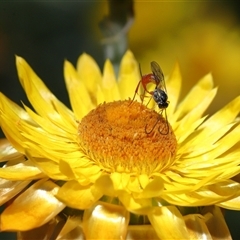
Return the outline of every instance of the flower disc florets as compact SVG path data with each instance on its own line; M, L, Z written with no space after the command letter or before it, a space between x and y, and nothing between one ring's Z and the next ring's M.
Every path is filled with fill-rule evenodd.
M143 104L130 100L107 103L100 105L83 118L79 125L78 130L80 140L79 143L88 156L105 170L111 172L118 172L145 173L151 174L155 171L162 171L172 163L176 154L177 142L171 127L166 121L161 114L149 109ZM146 132L146 128L152 129L150 133ZM168 134L162 134L161 131L168 131Z

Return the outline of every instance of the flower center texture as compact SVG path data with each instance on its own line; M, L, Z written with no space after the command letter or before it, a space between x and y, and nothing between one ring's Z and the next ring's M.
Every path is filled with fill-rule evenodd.
M157 171L163 171L174 162L177 149L177 141L170 125L162 115L153 110L149 109L144 105L136 101L126 100L101 104L87 114L81 121L78 126L79 144L85 154L96 164L100 166L106 171L113 172L129 172L138 174L145 173L150 174Z

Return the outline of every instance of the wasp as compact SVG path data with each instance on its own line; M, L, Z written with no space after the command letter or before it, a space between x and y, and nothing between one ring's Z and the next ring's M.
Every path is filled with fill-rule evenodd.
M134 96L132 102L139 90L140 85L142 85L144 91L143 92L140 96L141 99L143 103L143 101L147 92L150 96L155 102L160 110L160 112L161 116L164 110L165 114L165 117L167 126L167 130L164 132L160 131L160 129L157 130L163 135L167 135L169 131L169 125L168 125L166 109L167 108L169 104L166 86L163 72L160 67L158 63L154 61L152 61L150 65L151 65L151 67L152 73L142 76L141 67L140 70L141 79L139 82L136 88ZM147 131L147 127L148 125L145 126L145 131L148 135L149 134L153 131L157 124L159 120L157 120L155 124L153 126L150 131ZM155 87L153 91L149 91L147 87L148 83L152 83L156 86ZM151 98L147 104L149 103Z

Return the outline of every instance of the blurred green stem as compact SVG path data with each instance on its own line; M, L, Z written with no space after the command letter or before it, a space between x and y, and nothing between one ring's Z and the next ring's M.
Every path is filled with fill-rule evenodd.
M134 20L133 7L133 0L108 0L109 10L109 15L104 17L102 21L101 21L99 25L103 35L103 39L100 41L103 46L104 54L105 59L110 59L113 64L116 75L118 72L120 61L123 55L126 51L128 47L128 41L127 34L132 25Z

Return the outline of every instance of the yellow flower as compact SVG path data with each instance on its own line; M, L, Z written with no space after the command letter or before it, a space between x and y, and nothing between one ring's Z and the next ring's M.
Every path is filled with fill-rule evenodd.
M177 64L172 74L165 80L170 103L167 109L168 122L151 101L148 106L154 106L155 110L139 102L131 100L140 77L137 62L129 50L122 59L118 82L116 80L111 62L106 61L102 75L94 60L86 54L79 57L76 70L67 60L64 65L64 74L73 112L69 109L54 96L21 57L15 58L20 81L35 111L25 105L21 108L0 93L0 120L2 130L9 141L2 139L1 150L1 161L8 161L4 167L0 169L1 203L7 202L18 194L14 201L8 205L1 215L1 230L26 231L41 226L41 234L54 234L46 230L52 224L58 229L54 236L77 239L83 234L88 239L124 238L131 239L141 236L145 238L176 239L188 239L214 236L216 232L222 236L229 236L229 232L219 207L236 210L240 210L240 186L237 176L240 172L239 123L240 96L212 116L203 115L217 93L210 74L200 80L182 102L178 103L181 86L181 77ZM61 223L60 216L66 216L65 223ZM21 235L33 233L29 231ZM140 223L146 223L139 228ZM167 129L167 134L162 133Z

